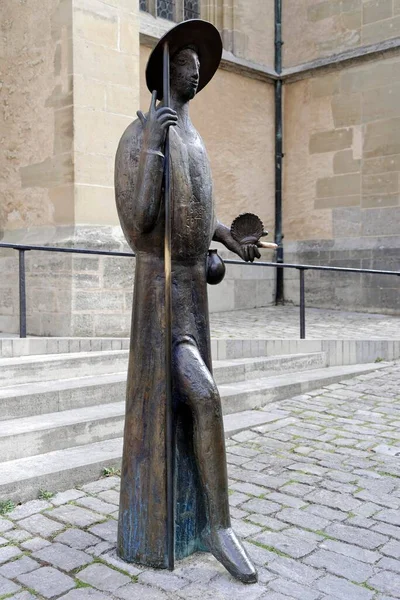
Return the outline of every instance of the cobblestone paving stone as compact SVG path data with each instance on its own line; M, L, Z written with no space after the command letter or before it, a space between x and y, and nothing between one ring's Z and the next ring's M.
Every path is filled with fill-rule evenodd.
M76 489L58 493L46 501L33 501L22 504L0 518L0 599L27 600L49 599L78 600L259 600L394 600L400 598L400 458L395 454L400 447L400 365L398 361L375 372L277 403L280 420L238 434L227 441L227 451L233 524L258 568L259 584L245 586L233 580L210 554L197 554L177 564L174 573L156 571L122 562L115 552L119 480L116 476L100 479Z
M266 339L299 339L299 308L287 305L280 307L274 306L228 312L210 313L211 335L215 338ZM306 335L308 339L400 339L400 316L362 313L312 308L306 308ZM236 327L231 327L234 322Z

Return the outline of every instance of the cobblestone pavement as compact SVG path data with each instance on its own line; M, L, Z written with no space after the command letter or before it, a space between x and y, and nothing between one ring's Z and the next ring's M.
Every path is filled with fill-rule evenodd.
M210 314L211 328L211 336L218 338L285 339L299 339L299 308L291 306L276 307L271 306L261 308ZM384 315L309 308L306 311L306 339L400 339L400 316Z
M253 309L214 313L210 313L211 329L212 338L271 339L299 339L299 307L287 306L272 306ZM306 339L400 339L400 316L385 315L312 308L306 308ZM0 338L18 337L18 334L0 333Z
M115 555L119 477L112 476L58 494L47 500L36 500L20 505L0 518L0 599L31 600L38 598L62 598L66 600L102 600L111 598L133 600L257 600L393 600L400 597L400 364L393 363L382 370L275 404L276 420L264 426L242 432L227 442L233 524L259 569L259 584L247 586L237 583L209 554L198 554L177 564L176 572L156 571L122 563Z

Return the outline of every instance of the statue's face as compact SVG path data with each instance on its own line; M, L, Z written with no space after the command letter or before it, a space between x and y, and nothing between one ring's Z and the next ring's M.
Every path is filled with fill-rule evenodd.
M197 54L193 49L186 48L176 53L171 62L171 89L177 96L186 101L190 100L195 96L199 82L199 73L200 63Z

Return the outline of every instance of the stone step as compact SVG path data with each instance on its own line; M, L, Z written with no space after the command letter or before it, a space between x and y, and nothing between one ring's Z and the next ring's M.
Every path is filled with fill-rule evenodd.
M43 454L0 463L0 500L12 500L17 503L38 497L38 492L42 489L57 492L90 482L99 477L105 467L119 467L122 454L122 437L109 440Z
M338 366L346 364L354 364L369 363L378 358L389 361L400 358L400 339L374 339L368 338L358 339L266 339L211 338L211 351L214 360L237 359L264 356L272 356L303 353L325 352L328 366ZM32 338L0 339L0 359L33 355L121 350L129 348L129 338Z
M268 376L313 369L327 367L326 356L324 352L315 352L313 353L291 354L266 357L266 356L254 358L245 358L229 360L220 360L215 362L213 368L214 377L218 385L228 383L258 379Z
M0 457L5 461L42 454L71 447L102 441L122 436L125 406L125 402L113 402L113 403L39 415L0 422Z
M388 365L383 362L358 365L353 365L334 367L327 367L318 369L292 373L231 384L224 384L218 387L223 400L223 411L225 415L247 410L260 408L268 404L308 392L353 377L371 372Z
M116 351L84 352L34 356L25 356L17 358L6 358L0 359L0 386L7 386L35 382L56 380L82 376L127 371L128 350L114 350Z
M110 373L56 380L32 382L10 386L0 387L0 420L31 416L53 412L73 409L125 400L126 378L126 365L124 370L118 373ZM218 384L228 383L259 378L268 375L318 368L326 365L326 358L323 352L302 354L215 361L213 365L214 378ZM121 364L118 356L117 367ZM112 365L107 363L109 370Z
M0 455L4 461L8 461L49 452L117 437L122 436L125 405L123 401L105 404L8 420L0 422ZM239 382L232 384L221 384L219 387L224 415L260 408L270 403L328 385L353 376L369 372L383 367L379 364L325 368Z
M95 442L88 444L0 463L0 500L10 499L16 502L21 502L38 497L39 490L61 491L93 481L100 476L105 467L112 467L119 468L122 454L122 436L108 440ZM286 413L271 410L267 412L259 411L248 411L238 414L224 417L225 436L229 437L245 429L277 421L286 417Z
M0 358L5 358L18 357L32 355L45 355L84 352L118 350L129 349L130 338L102 338L98 337L94 338L86 337L82 338L74 337L29 337L25 338L8 338L0 339Z
M105 404L112 402L121 402L125 400L126 380L126 371L119 373L109 373L102 375L78 377L69 379L23 384L0 388L0 422L6 420L58 412Z

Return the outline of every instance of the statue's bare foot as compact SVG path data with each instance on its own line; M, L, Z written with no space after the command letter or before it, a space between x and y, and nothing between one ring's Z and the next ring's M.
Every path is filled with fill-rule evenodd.
M244 583L256 583L258 579L257 571L252 564L244 548L231 527L212 532L207 539L207 544L210 551L215 557L228 571L232 576Z

